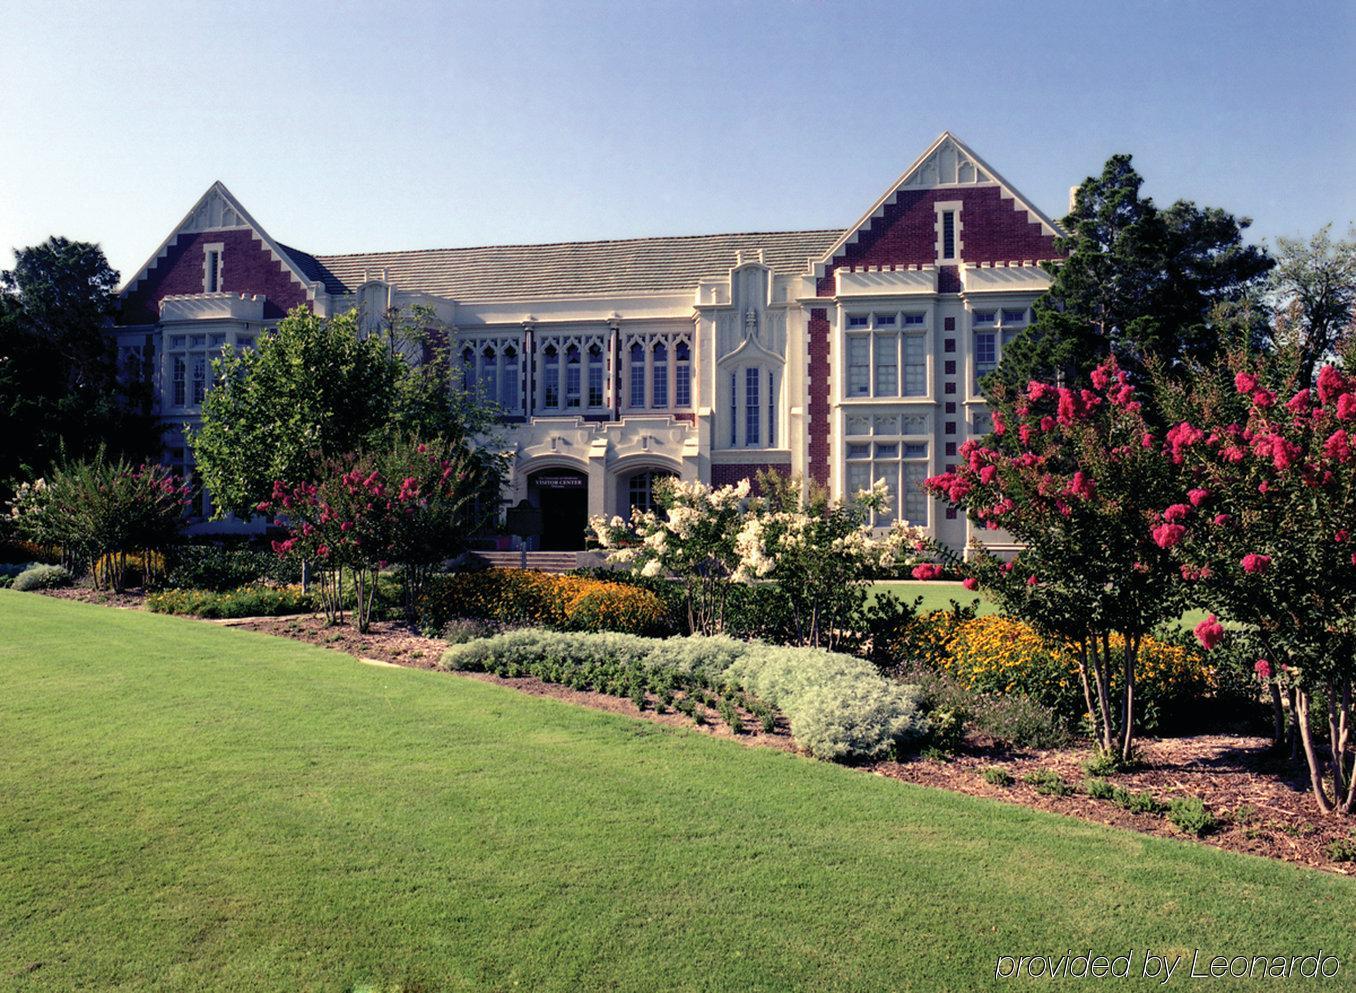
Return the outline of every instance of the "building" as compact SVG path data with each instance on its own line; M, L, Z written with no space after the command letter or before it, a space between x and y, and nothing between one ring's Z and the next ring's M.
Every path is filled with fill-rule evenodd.
M668 475L726 485L768 468L820 481L842 496L885 478L896 506L876 523L902 515L957 548L969 542L970 524L923 494L921 482L954 462L960 444L990 427L976 380L1000 360L1005 342L1030 319L1031 304L1049 285L1039 261L1055 258L1056 226L954 135L943 133L850 227L834 229L336 255L311 255L275 241L219 182L212 186L123 289L116 336L125 367L155 377L170 459L191 468L180 427L193 424L208 383L211 357L224 345L247 346L297 304L327 316L357 307L365 320L378 320L388 306L429 305L449 330L467 382L487 392L501 405L514 464L505 503L528 500L543 511L542 549L581 548L586 518L649 505L655 480Z

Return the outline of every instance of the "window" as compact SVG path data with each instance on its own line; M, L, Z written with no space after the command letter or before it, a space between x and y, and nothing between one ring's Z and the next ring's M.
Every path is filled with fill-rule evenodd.
M578 408L581 404L581 356L579 346L571 343L566 350L566 380L565 395L567 408Z
M954 211L943 211L942 216L942 258L948 260L956 258L955 241L955 225L956 217Z
M221 291L222 262L224 245L220 243L204 245L203 276L203 293L217 293Z
M508 412L517 411L520 407L519 396L519 377L518 352L515 346L510 344L504 347L500 357L501 364L500 387L500 405L503 410Z
M601 345L596 342L589 347L588 356L588 406L597 408L604 406L604 371L603 350Z
M737 376L733 371L730 375L730 444L732 448L737 445L737 434L738 420L737 416L738 406L738 381Z
M692 406L691 339L689 332L648 332L628 334L623 344L626 358L623 371L629 384L627 409L632 410L662 410Z
M975 391L979 392L979 383L984 376L993 371L1001 360L1003 347L1007 346L1026 324L1028 312L1025 308L1002 308L998 310L973 311L972 318L976 331L974 338Z
M470 393L476 388L476 367L474 349L469 346L463 349L461 357L462 365L462 387L465 392Z
M995 335L993 331L975 333L975 387L978 391L980 380L995 369L997 365Z
M929 501L922 485L928 474L928 441L908 437L908 432L926 432L926 419L905 417L901 426L899 417L866 418L856 426L849 426L849 432L874 432L873 440L849 440L845 447L845 492L850 496L869 488L876 482L883 482L889 491L887 506L874 514L871 523L878 528L888 526L900 517L916 525L926 525ZM900 436L901 429L907 434Z
M645 406L645 349L639 342L632 344L629 351L630 365L630 400L629 405L634 408L640 408Z
M651 406L655 408L668 408L668 351L666 345L661 341L654 344L653 351L652 374L652 393Z
M886 335L876 334L875 339L875 396L891 397L898 395L898 357L897 353L898 335L892 334Z
M776 408L777 399L776 382L776 375L775 371L768 371L768 378L767 416L768 428L768 447L777 447L777 431Z
M229 341L226 333L208 334L185 334L168 336L167 366L170 376L168 404L176 408L190 408L201 404L209 387L209 377L212 372L212 360L217 357Z
M675 381L674 400L675 406L682 408L691 406L691 377L690 348L687 342L681 340L675 348Z
M760 370L756 368L746 368L745 373L745 446L759 446L761 439L759 418L760 420L759 392Z
M927 396L927 362L925 317L923 313L868 314L848 317L849 328L846 336L847 392L848 398L867 397Z
M559 409L560 403L559 380L560 359L558 350L554 344L548 344L544 350L543 355L543 405L548 409Z
M657 470L646 470L630 477L627 487L628 504L624 511L628 511L633 508L643 512L656 510L655 494L656 488L664 479L675 478L673 473Z
M868 396L870 391L870 342L866 336L855 336L848 339L848 396Z
M499 395L498 382L498 358L494 346L486 345L481 354L481 368L477 383L478 387L487 401L496 402Z

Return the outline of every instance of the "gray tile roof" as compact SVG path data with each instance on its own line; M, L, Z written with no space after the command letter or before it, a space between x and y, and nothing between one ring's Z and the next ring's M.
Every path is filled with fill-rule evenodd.
M694 289L700 277L722 275L735 264L736 252L743 252L746 261L763 249L765 262L775 273L804 273L808 259L820 257L844 232L827 230L639 238L635 239L313 256L284 246L299 268L313 279L322 280L331 294L352 291L362 284L365 274L378 279L383 271L402 290L419 291L472 303L669 290Z

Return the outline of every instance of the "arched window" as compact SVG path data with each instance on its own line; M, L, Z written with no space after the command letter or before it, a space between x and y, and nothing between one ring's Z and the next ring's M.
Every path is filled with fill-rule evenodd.
M634 509L642 511L650 511L656 509L655 496L655 488L662 480L674 477L674 473L661 470L644 470L633 475L629 478L627 486L627 510Z
M675 406L682 408L691 406L691 375L690 348L687 342L679 341L675 348L675 378L674 401Z
M543 374L543 406L549 409L558 409L560 405L559 378L559 353L555 345L551 344L544 349Z
M630 396L629 405L633 408L640 408L645 406L645 382L646 368L644 347L638 342L634 342L629 349L630 371Z
M656 342L653 348L652 389L651 406L655 408L668 408L668 350L666 345L662 342Z
M519 397L519 370L517 349L513 345L509 345L504 348L501 359L500 405L505 412L514 412L520 408Z
M468 346L461 352L462 372L462 385L465 392L469 393L474 390L476 381L475 360L474 350Z
M489 402L496 402L498 395L497 368L498 361L495 349L492 345L486 345L481 354L482 363L478 378L478 385L484 396Z
M597 408L604 406L604 356L602 346L595 342L588 349L588 407Z
M565 395L567 408L578 408L581 403L581 355L579 347L571 343L566 350L566 380Z

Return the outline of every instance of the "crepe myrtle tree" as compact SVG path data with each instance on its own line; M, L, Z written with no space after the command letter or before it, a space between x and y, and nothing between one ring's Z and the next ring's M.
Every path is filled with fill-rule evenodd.
M872 514L890 506L890 492L884 480L841 501L832 500L823 488L769 472L759 477L759 490L765 495L752 502L734 542L739 562L732 579L769 582L776 586L777 600L786 617L787 637L795 644L835 649L860 619L871 577L912 560L926 533L898 519L885 529L871 527Z
M471 449L439 439L427 442L408 439L379 452L359 453L323 462L312 479L297 482L275 481L271 497L256 504L257 512L276 515L273 524L286 529L286 537L273 543L275 553L317 563L321 604L329 624L343 622L345 601L343 583L345 573L352 579L355 624L360 632L369 630L375 599L378 573L394 562L405 569L407 609L412 608L418 585L430 562L439 561L463 547L467 536L478 524L478 508L486 505L485 496L497 482Z
M1129 377L1112 358L1090 372L1091 389L1074 390L1033 380L1019 393L1010 396L1000 386L994 398L994 433L982 443L972 440L962 447L963 462L954 470L926 480L928 490L959 508L982 528L1007 530L1023 548L1013 560L1001 561L976 542L964 563L947 547L933 543L929 550L964 574L967 588L987 587L1007 610L1047 634L1067 639L1077 646L1082 690L1098 744L1105 753L1127 762L1134 756L1136 671L1140 644L1156 625L1181 614L1183 592L1174 561L1151 537L1151 526L1167 499L1178 492L1176 466L1159 455L1159 441L1150 430Z
M1214 369L1200 371L1190 383L1164 393L1165 406L1177 419L1169 432L1163 461L1182 470L1181 490L1162 508L1152 532L1156 543L1171 551L1194 598L1243 628L1261 648L1255 671L1270 693L1280 740L1285 722L1301 741L1314 797L1322 812L1349 815L1356 811L1356 745L1353 741L1353 692L1356 682L1356 378L1331 365L1321 366L1313 388L1285 355L1253 356L1238 354ZM1196 631L1207 650L1233 634L1212 614Z

